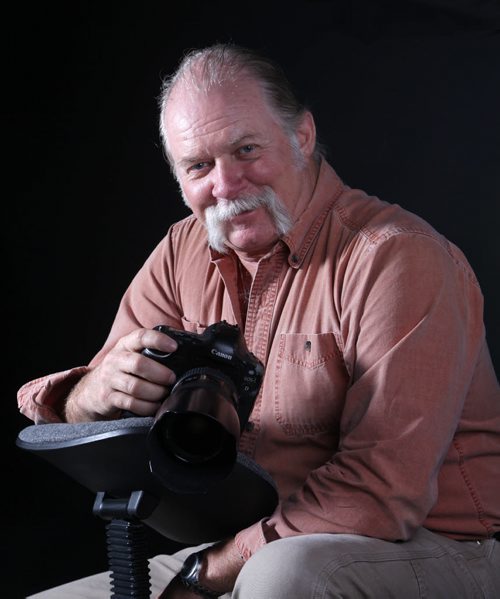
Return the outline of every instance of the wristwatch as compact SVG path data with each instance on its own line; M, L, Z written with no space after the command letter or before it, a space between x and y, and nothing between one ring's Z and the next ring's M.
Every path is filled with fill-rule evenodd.
M189 555L184 562L181 570L179 574L179 578L186 587L192 590L199 595L208 599L215 599L221 596L224 593L217 593L202 586L199 582L199 575L201 570L204 551L199 551Z

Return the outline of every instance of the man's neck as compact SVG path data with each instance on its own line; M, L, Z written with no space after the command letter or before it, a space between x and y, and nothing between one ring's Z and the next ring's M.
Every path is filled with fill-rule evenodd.
M241 265L251 276L253 281L253 279L258 268L259 259L263 256L249 256L248 254L236 251L235 252Z

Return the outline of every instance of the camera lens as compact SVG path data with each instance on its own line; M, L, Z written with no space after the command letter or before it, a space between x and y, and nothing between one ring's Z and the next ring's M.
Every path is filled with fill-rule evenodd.
M190 371L180 378L158 412L149 433L150 464L152 472L161 480L164 486L177 492L196 492L203 491L216 481L224 479L232 470L237 454L237 444L240 434L240 423L236 408L236 390L232 381L221 372L207 368L198 368Z
M164 445L179 459L192 464L198 464L206 462L217 456L224 446L225 431L219 422L203 414L190 412L177 415L168 419L164 428Z

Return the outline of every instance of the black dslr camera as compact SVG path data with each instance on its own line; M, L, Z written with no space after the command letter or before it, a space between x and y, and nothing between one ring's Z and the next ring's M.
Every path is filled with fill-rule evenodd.
M175 340L178 346L175 352L165 354L149 348L144 349L142 353L170 368L177 375L176 383L158 411L148 436L151 469L161 480L164 485L177 492L198 492L206 490L212 483L226 477L233 467L237 454L237 445L241 433L247 423L262 382L265 367L247 348L238 326L222 321L209 326L202 334L191 333L162 325L154 327Z

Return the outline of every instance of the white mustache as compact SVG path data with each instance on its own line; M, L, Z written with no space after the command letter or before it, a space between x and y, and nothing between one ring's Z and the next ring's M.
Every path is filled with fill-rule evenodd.
M268 197L263 195L261 196L248 196L239 198L232 200L220 200L216 205L209 207L205 210L205 217L208 225L209 223L215 225L226 221L244 212L254 210L262 206L268 207L269 203Z
M230 219L242 213L264 207L272 216L278 235L282 235L287 233L291 229L293 222L283 203L270 187L266 187L257 195L246 195L232 200L220 199L216 205L208 207L204 212L205 218L205 224L208 234L209 245L222 253L226 253L227 249L225 245L226 241L225 223Z

